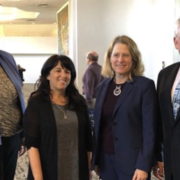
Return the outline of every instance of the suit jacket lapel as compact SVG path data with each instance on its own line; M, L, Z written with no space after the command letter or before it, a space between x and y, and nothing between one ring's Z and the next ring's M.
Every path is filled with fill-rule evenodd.
M133 82L128 81L125 85L123 90L116 104L114 109L112 118L113 118L116 112L120 107L125 100L128 96L131 91L132 91L133 87Z
M177 73L179 69L179 64L176 66L175 67L173 71L174 72L173 76L174 74L174 80L172 80L173 84L176 77ZM180 119L180 110L179 108L178 113L174 122L174 126L176 126L177 122L178 123Z
M166 111L169 120L170 120L171 125L173 125L174 121L173 111L171 97L171 89L172 85L171 84L168 88L164 89L164 91L162 93L163 96L161 104L163 104L163 106L167 106L166 107L167 113ZM167 82L169 83L173 82L171 81Z
M180 119L180 110L179 108L178 112L174 125L175 127L177 123L178 123Z
M176 125L180 120L180 110L179 108L178 113L176 117L176 119L174 125L175 127Z
M164 95L162 96L166 98L162 99L163 100L165 101L164 105L169 107L166 108L169 109L168 113L170 117L168 118L171 120L171 124L172 122L175 126L174 121L175 123L173 112L172 102L171 97L171 93L172 87L174 83L177 73L179 69L179 63L177 67L176 65L172 70L171 73L167 78L167 83L166 83L167 85L162 92ZM180 115L180 111L179 111L176 119L180 119L178 118ZM177 124L177 121L176 122Z
M98 114L97 112L96 116L99 121L97 122L100 122L102 109L103 107L104 101L106 97L107 91L109 87L110 83L112 79L108 79L104 84L103 83L101 87L98 91L98 96L102 98L98 98L98 102L97 100L96 103L95 109L97 109L97 110Z

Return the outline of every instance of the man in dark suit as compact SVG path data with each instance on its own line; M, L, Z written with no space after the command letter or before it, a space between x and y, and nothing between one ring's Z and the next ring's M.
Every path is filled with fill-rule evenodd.
M83 94L86 100L87 106L88 106L89 114L91 120L92 128L92 130L94 125L93 114L94 108L97 95L98 87L100 83L103 79L103 77L101 74L102 66L98 64L98 55L97 53L92 51L93 52L88 52L86 56L86 60L88 67L85 72L82 79L83 85Z
M95 100L97 96L97 92L99 83L103 80L103 75L102 77L101 72L102 66L98 64L98 54L95 52L88 52L86 56L86 60L88 67L85 72L82 79L83 85L83 95L85 96L86 102L89 108L94 109Z
M158 165L154 169L154 173L157 178L161 180L163 176L162 159L164 160L165 178L167 180L180 180L180 113L179 109L180 105L180 90L179 86L180 78L180 62L171 65L160 71L158 78L157 88L159 105L159 130L158 132L159 136L158 161ZM180 17L177 21L177 28L175 34L174 40L175 48L180 52ZM160 143L164 144L163 145L163 152L164 158L162 158L161 147Z

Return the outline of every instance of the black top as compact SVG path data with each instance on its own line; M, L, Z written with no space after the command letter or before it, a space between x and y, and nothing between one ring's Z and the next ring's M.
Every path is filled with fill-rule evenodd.
M113 92L114 92L115 88L120 86L121 91L122 91L124 86L127 83L119 84L115 84L115 83L112 79L112 82L111 82L108 90L106 96L102 110L102 114L100 124L100 129L101 127L100 134L100 146L102 151L109 154L113 154L115 153L114 149L113 138L112 130L111 126L112 122L112 117L113 111L117 101L121 94L117 96L115 96Z
M50 101L46 100L41 96L38 96L31 99L25 112L24 119L25 144L28 148L35 147L39 149L40 156L43 175L44 180L57 180L57 171L58 165L57 161L58 157L57 150L57 130L55 118ZM79 169L79 180L89 180L89 171L88 166L87 151L92 151L92 137L90 123L87 108L83 103L82 108L84 107L83 111L76 111L78 122L78 137ZM34 179L32 175L31 169L29 169L28 180L32 180Z

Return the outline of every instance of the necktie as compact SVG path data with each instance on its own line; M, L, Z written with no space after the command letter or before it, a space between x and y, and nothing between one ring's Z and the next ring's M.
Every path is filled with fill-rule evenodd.
M174 121L176 118L177 114L180 107L180 80L176 87L174 93L173 97L173 101L172 106L173 104L173 109Z

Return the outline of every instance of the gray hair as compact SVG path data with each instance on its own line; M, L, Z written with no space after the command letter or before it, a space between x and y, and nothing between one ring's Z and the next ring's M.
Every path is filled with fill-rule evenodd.
M178 18L175 25L174 37L177 37L178 35L178 30L180 27L180 18Z

